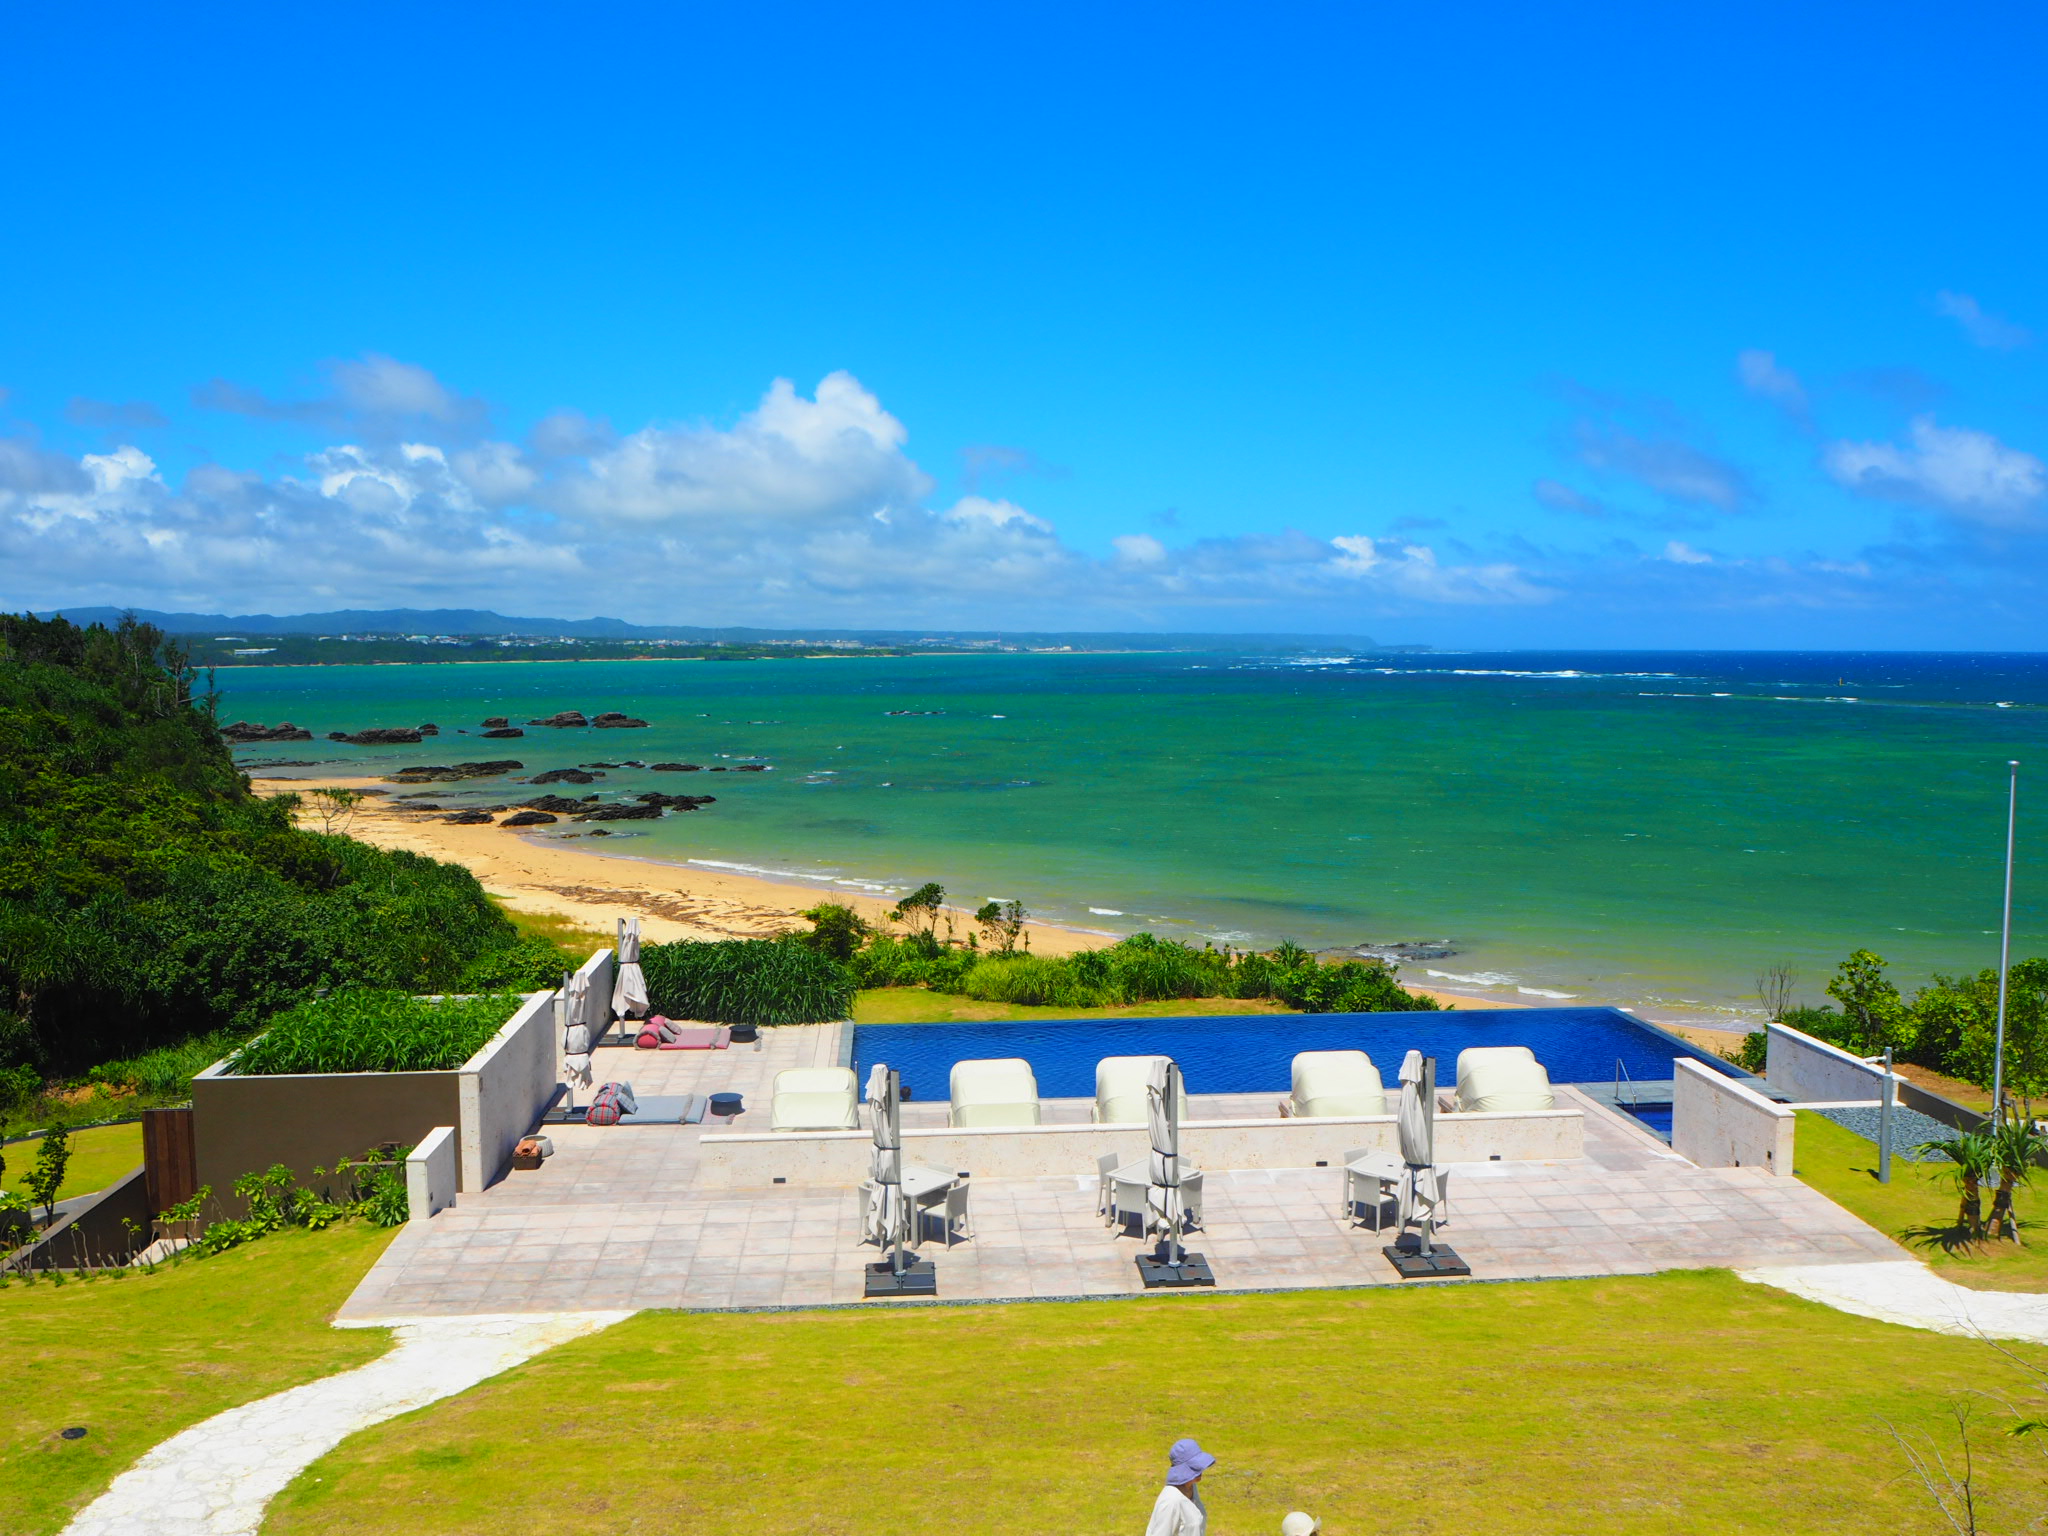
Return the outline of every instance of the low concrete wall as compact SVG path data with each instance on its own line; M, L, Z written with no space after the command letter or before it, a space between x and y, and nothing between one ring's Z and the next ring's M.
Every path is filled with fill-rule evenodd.
M597 951L577 969L576 974L586 977L589 986L590 1008L589 1022L594 1040L603 1035L611 1018L610 1002L616 978L616 959L613 949L605 948Z
M144 1169L140 1167L104 1188L89 1204L72 1210L10 1261L16 1268L36 1270L115 1267L124 1265L153 1240L152 1219Z
M1148 1131L1141 1125L1060 1124L1030 1127L905 1129L903 1139L906 1160L943 1170L966 1170L983 1179L1093 1174L1098 1156L1113 1153L1126 1161L1143 1157L1149 1149ZM1334 1166L1354 1147L1398 1153L1397 1121L1390 1117L1191 1121L1181 1127L1183 1154L1204 1170L1310 1167L1322 1161ZM790 1185L851 1185L866 1179L873 1137L864 1131L705 1134L700 1140L698 1185L716 1189L768 1186L779 1178ZM1536 1112L1441 1114L1436 1119L1436 1150L1439 1163L1572 1159L1583 1155L1583 1112L1574 1109Z
M1777 1175L1791 1176L1793 1172L1795 1112L1774 1102L1736 1080L1692 1060L1678 1058L1674 1064L1672 1148L1679 1155L1701 1167L1762 1167Z
M330 1168L384 1142L415 1145L438 1125L458 1128L458 1188L479 1190L504 1170L517 1139L528 1132L555 1088L557 1054L551 993L528 994L512 1019L460 1069L426 1072L238 1076L218 1062L193 1078L195 1162L198 1182L213 1187L207 1218L242 1214L243 1204L232 1195L232 1185L242 1174L282 1163L302 1182L311 1181L314 1167Z
M532 1129L558 1085L559 1045L553 993L535 993L485 1047L459 1070L459 1153L461 1189L481 1190L503 1173L510 1162L515 1144Z
M438 1126L417 1144L407 1160L406 1174L410 1223L424 1223L441 1210L453 1206L456 1200L458 1172L457 1139L453 1126Z
M1766 1081L1771 1089L1796 1102L1864 1101L1880 1098L1883 1070L1834 1045L1778 1023L1766 1024L1767 1052Z

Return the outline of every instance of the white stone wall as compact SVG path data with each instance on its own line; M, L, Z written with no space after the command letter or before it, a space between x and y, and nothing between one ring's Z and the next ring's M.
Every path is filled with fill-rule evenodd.
M1097 1157L1114 1152L1124 1162L1143 1157L1149 1149L1148 1132L1140 1125L1057 1124L1031 1127L906 1129L903 1134L905 1160L944 1171L965 1169L984 1179L1094 1174ZM1181 1126L1183 1154L1204 1170L1338 1166L1346 1152L1360 1147L1398 1153L1396 1120L1386 1117L1194 1121ZM867 1178L872 1134L862 1131L705 1134L700 1141L699 1185L712 1189L768 1186L778 1177L790 1185L854 1185ZM1572 1159L1583 1155L1583 1115L1577 1109L1530 1112L1441 1114L1436 1119L1436 1157L1440 1163Z
M1795 1113L1730 1077L1694 1060L1675 1059L1672 1148L1681 1156L1701 1167L1760 1167L1780 1176L1793 1175Z
M1874 1101L1880 1097L1883 1071L1840 1048L1777 1022L1766 1025L1768 1048L1766 1080L1774 1091L1800 1103L1854 1101Z
M442 1126L434 1129L417 1144L407 1160L406 1175L409 1204L409 1223L423 1224L435 1214L455 1204L458 1178L457 1137L454 1127Z
M508 1167L516 1143L530 1131L558 1086L559 1034L556 1024L553 992L530 993L514 1017L460 1071L459 1178L463 1191L482 1190Z

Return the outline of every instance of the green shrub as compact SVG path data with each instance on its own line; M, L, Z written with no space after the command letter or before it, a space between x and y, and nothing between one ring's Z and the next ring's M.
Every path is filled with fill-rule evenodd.
M1082 980L1073 967L1058 960L1024 955L1010 958L989 958L976 961L956 983L958 993L980 1000L1035 1006L1097 1007L1111 1000L1106 988Z
M558 946L545 938L529 935L506 947L486 951L467 965L454 985L457 992L535 991L558 989L565 972L573 969Z
M471 1057L517 1012L521 999L509 994L429 1000L390 990L349 989L280 1013L265 1032L229 1057L228 1070L240 1075L453 1070Z
M856 981L849 969L816 950L786 939L658 943L643 948L641 961L653 1013L708 1022L767 1025L820 1022L848 1017Z

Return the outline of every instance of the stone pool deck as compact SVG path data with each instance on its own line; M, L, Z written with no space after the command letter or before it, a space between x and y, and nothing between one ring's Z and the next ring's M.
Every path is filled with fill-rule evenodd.
M699 1192L694 1186L700 1127L551 1127L556 1153L538 1172L517 1172L398 1236L342 1309L344 1319L604 1309L789 1307L861 1302L863 1267L878 1255L858 1241L857 1192L851 1188ZM1910 1255L1799 1181L1749 1169L1703 1169L1686 1162L1627 1118L1563 1089L1585 1113L1585 1156L1562 1162L1450 1164L1450 1221L1441 1233L1483 1280L1647 1273L1671 1268L1818 1265L1904 1260ZM1135 1294L1138 1239L1112 1236L1096 1212L1093 1167L1055 1178L970 1180L973 1237L947 1248L935 1235L920 1251L937 1265L940 1298L952 1302ZM1207 1169L1205 1228L1190 1245L1210 1259L1221 1291L1402 1283L1379 1252L1387 1237L1340 1219L1338 1169L1250 1170ZM760 1047L697 1053L599 1052L597 1076L631 1081L641 1093L741 1091L750 1107L734 1128L763 1120L773 1074L786 1067L837 1063L839 1028L826 1027L768 1030ZM1275 1114L1276 1095L1193 1096L1191 1118ZM1087 1120L1088 1100L1048 1100L1046 1120ZM944 1104L906 1105L905 1124L944 1124Z

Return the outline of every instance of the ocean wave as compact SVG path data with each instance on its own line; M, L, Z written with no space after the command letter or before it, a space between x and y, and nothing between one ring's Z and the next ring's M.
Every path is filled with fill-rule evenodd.
M1568 1000L1574 998L1577 994L1517 985L1516 991L1521 994L1555 1000Z
M1686 675L1649 672L1624 672L1618 673L1590 672L1572 669L1552 670L1412 668L1375 667L1372 671L1381 675L1420 676L1467 676L1542 679L1631 680L1682 680Z
M1431 969L1424 971L1429 977L1467 985L1492 986L1505 986L1514 985L1517 979L1510 975L1490 971L1468 974L1455 973Z
M1125 916L1125 912L1119 909L1108 909L1091 906L1087 908L1088 912L1094 915L1115 916Z

